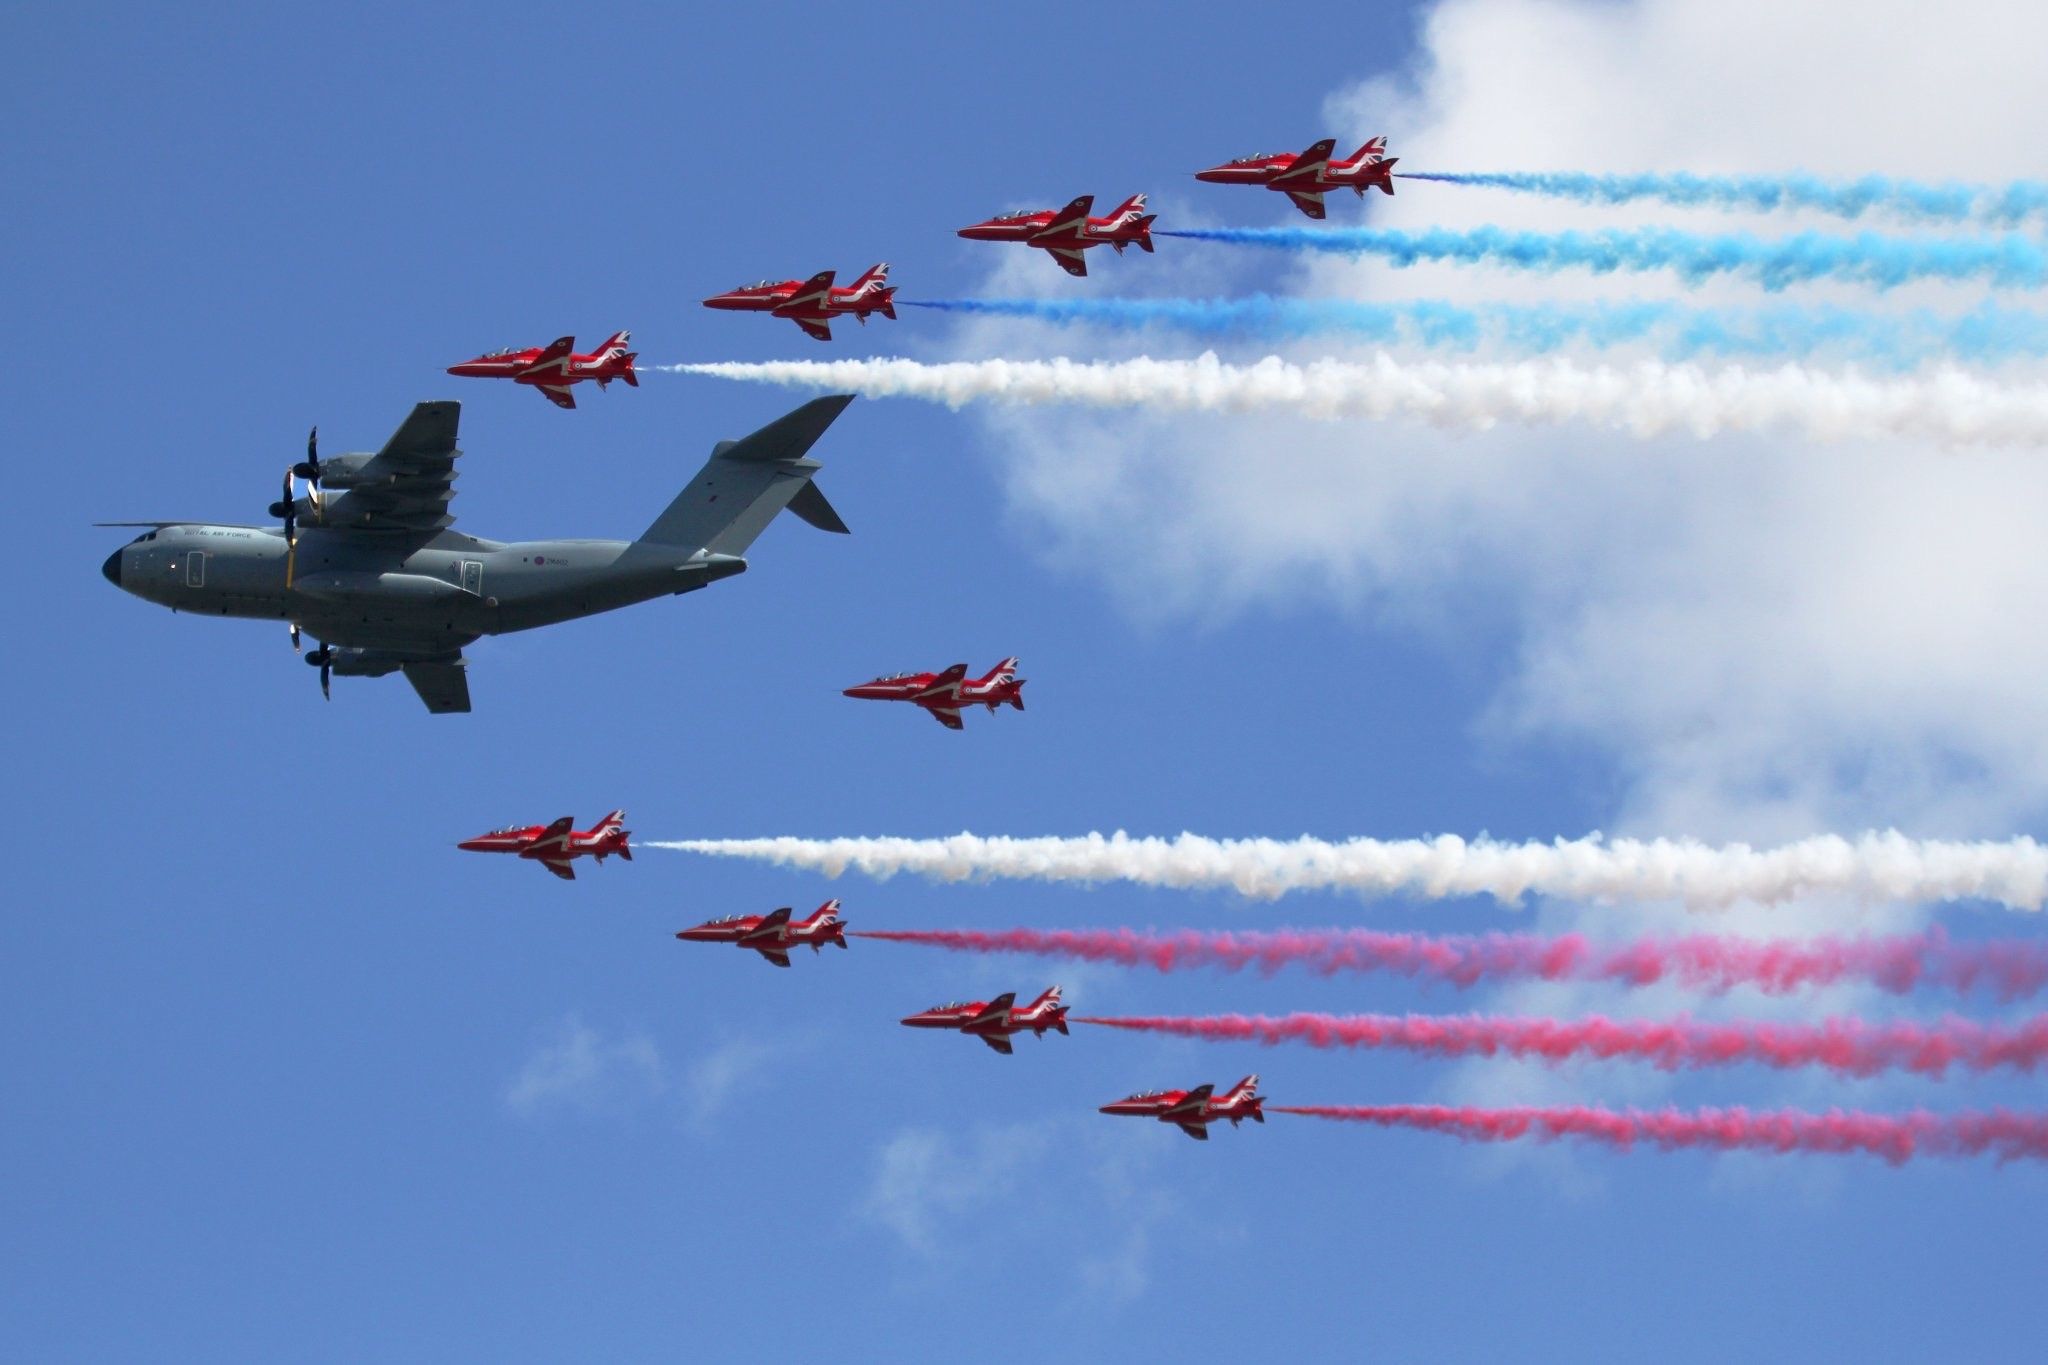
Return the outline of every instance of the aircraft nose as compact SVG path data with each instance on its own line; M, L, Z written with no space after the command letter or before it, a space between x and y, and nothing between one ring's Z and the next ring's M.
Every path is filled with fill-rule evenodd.
M117 588L121 586L121 562L123 551L117 550L103 562L102 571L104 577Z

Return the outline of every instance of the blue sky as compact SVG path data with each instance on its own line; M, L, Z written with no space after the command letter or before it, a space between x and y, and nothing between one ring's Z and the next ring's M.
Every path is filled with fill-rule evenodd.
M1110 560L1013 491L1014 432L916 403L856 402L816 453L852 538L774 525L744 577L704 593L473 648L473 716L430 718L397 680L338 679L329 705L277 627L178 618L109 590L96 568L120 537L89 522L155 516L257 521L313 421L327 450L373 449L420 398L464 400L461 527L491 537L632 534L688 479L709 447L793 406L791 394L657 374L560 414L533 395L440 372L485 348L630 328L646 361L943 352L952 323L912 311L816 347L785 322L710 314L697 300L741 282L891 261L906 298L989 293L995 252L952 231L1001 209L1150 190L1161 213L1279 223L1285 206L1195 185L1185 173L1235 154L1393 129L1326 128L1326 99L1375 74L1413 71L1413 20L1395 7L969 9L759 7L706 11L14 9L0 23L11 141L1 280L25 355L6 414L17 572L7 699L14 891L0 923L0 1355L19 1359L928 1358L965 1352L1420 1358L1722 1359L1731 1354L2023 1358L2035 1344L2042 1173L1988 1166L1479 1151L1443 1139L1281 1120L1198 1145L1092 1111L1129 1091L1261 1072L1280 1103L1438 1098L1442 1068L1396 1059L1090 1036L1022 1042L1014 1059L894 1023L934 1001L1063 981L1082 1012L1460 1009L1478 1001L1379 982L1138 976L862 943L783 972L669 935L704 917L842 897L854 928L1347 923L1462 930L1524 923L1498 907L1300 898L1276 908L1121 889L835 883L652 851L560 884L531 868L457 854L453 842L499 823L626 808L639 836L1076 831L1571 836L1643 813L1641 768L1572 728L1513 723L1529 628L1483 575L1449 575L1427 594L1284 591L1150 613ZM1585 1094L1613 1102L2032 1103L2029 1085L1765 1085L1744 1072L1693 1079L1667 1094L1617 1065L1574 1073ZM837 692L878 672L1022 656L1030 711L971 716L964 736ZM1070 287L1143 291L1170 246ZM1280 280L1287 264L1259 261L1237 283Z

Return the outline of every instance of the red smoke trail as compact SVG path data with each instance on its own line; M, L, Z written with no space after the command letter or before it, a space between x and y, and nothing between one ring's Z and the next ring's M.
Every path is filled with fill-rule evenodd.
M2014 1027L1988 1026L1950 1017L1933 1024L1906 1022L1875 1024L1840 1017L1815 1024L1699 1023L1684 1019L1664 1021L1565 1020L1484 1016L1352 1015L1297 1013L1284 1016L1114 1017L1075 1018L1072 1022L1215 1041L1303 1042L1315 1047L1392 1048L1440 1058L1509 1056L1555 1062L1584 1057L1645 1060L1665 1069L1756 1063L1778 1068L1818 1066L1850 1076L1867 1076L1892 1068L1940 1078L1953 1066L1974 1072L2007 1067L2030 1072L2048 1058L2048 1016L2037 1016Z
M1669 981L1710 993L1746 985L1774 995L1854 979L1901 995L1926 985L1963 993L1984 988L2006 1002L2048 989L2048 943L2024 940L1953 944L1941 930L1906 936L1765 940L1703 934L1602 945L1577 934L1548 937L1533 934L1433 935L1355 930L1294 930L1251 932L1141 932L1130 930L1019 930L866 932L857 936L972 952L1044 955L1151 968L1163 972L1201 967L1268 972L1298 965L1328 975L1346 972L1386 972L1463 988L1488 980L1525 979L1603 981L1638 987Z
M1488 1108L1437 1105L1279 1106L1268 1104L1264 1111L1448 1133L1472 1141L1501 1141L1530 1137L1545 1141L1574 1136L1627 1150L1639 1142L1667 1149L1696 1148L1774 1152L1869 1153L1896 1164L1916 1156L1965 1157L1990 1154L2003 1161L2048 1159L2048 1114L1993 1111L1939 1115L1923 1111L1889 1115L1832 1110L1824 1113L1792 1111L1754 1112L1744 1109L1617 1111L1583 1106Z

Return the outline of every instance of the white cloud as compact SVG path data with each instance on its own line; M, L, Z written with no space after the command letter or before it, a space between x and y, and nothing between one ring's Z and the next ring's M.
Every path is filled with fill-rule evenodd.
M660 1095L665 1087L663 1059L654 1042L643 1034L631 1033L609 1038L572 1015L562 1020L526 1060L503 1094L506 1107L524 1119L565 1111L596 1113L628 1109Z
M1775 843L1826 830L1900 826L1920 835L1997 838L2024 829L2048 807L2048 564L2039 509L2048 506L2048 461L1895 439L1830 447L1781 434L1639 440L1599 432L1509 430L1461 436L1422 426L1032 409L981 412L1011 497L1053 562L1097 574L1136 617L1182 619L1319 601L1382 623L1396 622L1455 652L1504 644L1511 662L1482 726L1490 739L1568 741L1613 766L1623 783L1609 832ZM2002 4L1952 4L1930 25L1925 7L1903 3L1646 0L1447 0L1428 15L1413 70L1333 96L1325 130L1345 137L1387 132L1406 168L1882 172L1998 181L2034 173L2048 97L2034 57L2048 37L2048 10ZM1438 296L1458 302L1677 294L1675 281L1359 263L1319 257L1292 266L1288 293L1367 300ZM1506 193L1409 184L1368 208L1377 223L1559 227L1662 221L1712 229L1792 230L1803 221L1640 206L1601 210ZM1006 320L968 324L954 355L1118 357L1193 353L1207 346L1163 333L1103 337ZM1453 1098L1496 1103L1521 1085L1641 1101L1666 1083L1608 1068L1512 1081L1496 1070L1463 1069L1446 1078ZM1644 1008L1589 988L1525 1000L1562 1013ZM1969 307L1976 293L1926 284L1886 297L1883 307ZM1278 213L1263 197L1217 190L1198 209L1259 222ZM1537 913L1547 929L1594 922L1602 912L1548 902ZM1150 266L1160 286L1201 248L1174 242ZM1836 993L1808 1009L1889 1009L1888 1002ZM1321 341L1282 348L1293 360L1358 353ZM1803 919L1837 927L1852 912L1808 901ZM1687 296L1709 302L1757 297L1726 282ZM1839 285L1800 291L1805 300L1866 300ZM1924 916L1892 912L1859 922L1878 929ZM2039 365L2003 371L2019 382L2044 375ZM1658 908L1631 907L1638 930Z
M892 1232L929 1274L977 1276L987 1269L981 1262L954 1254L988 1225L1000 1225L1012 1254L1054 1263L1070 1259L1077 1278L1072 1290L1078 1300L1129 1301L1147 1288L1157 1234L1182 1211L1161 1190L1152 1170L1158 1150L1098 1124L1064 1119L1017 1125L986 1125L950 1130L908 1127L882 1146L860 1214ZM1040 1192L1057 1186L1065 1192L1059 1200L1045 1201Z

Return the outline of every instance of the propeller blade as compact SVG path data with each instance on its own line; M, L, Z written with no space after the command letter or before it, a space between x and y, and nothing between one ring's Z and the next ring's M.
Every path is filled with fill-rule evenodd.
M301 634L299 625L295 621L290 623L289 630L292 647L296 653L301 649Z
M320 482L320 469L317 448L317 424L309 432L307 447L307 455L305 461L294 467L294 472L300 477L306 478L317 489Z

